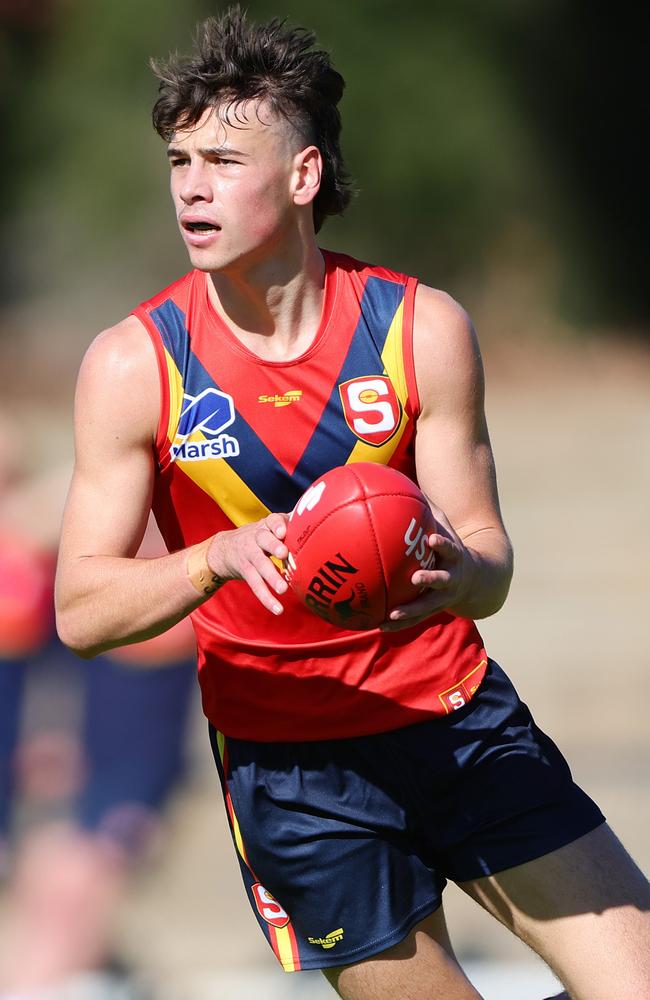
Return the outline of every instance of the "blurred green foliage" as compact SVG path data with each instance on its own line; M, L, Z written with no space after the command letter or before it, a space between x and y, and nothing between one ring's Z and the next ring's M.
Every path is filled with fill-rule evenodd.
M547 288L548 306L578 324L644 324L648 313L643 229L639 223L648 203L644 171L630 150L628 125L638 130L645 103L635 77L642 46L633 19L619 16L613 32L610 17L583 3L555 0L437 0L399 4L385 0L312 2L249 0L248 11L257 20L280 14L313 28L346 79L343 146L360 194L346 217L326 224L324 244L407 270L458 295L477 293L496 271L517 281L522 268L556 275ZM62 0L42 1L43 18L5 17L0 31L1 113L11 139L1 167L2 246L8 263L0 280L0 293L6 302L24 297L106 295L117 285L124 296L145 297L186 268L166 192L167 176L161 144L148 121L157 86L148 66L148 57L190 48L195 21L221 8L202 0Z

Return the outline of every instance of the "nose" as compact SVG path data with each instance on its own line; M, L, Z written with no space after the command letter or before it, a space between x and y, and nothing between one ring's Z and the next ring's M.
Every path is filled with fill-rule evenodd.
M184 172L182 181L179 191L179 196L186 205L190 205L199 202L210 202L212 199L212 193L204 163L200 160L194 159Z

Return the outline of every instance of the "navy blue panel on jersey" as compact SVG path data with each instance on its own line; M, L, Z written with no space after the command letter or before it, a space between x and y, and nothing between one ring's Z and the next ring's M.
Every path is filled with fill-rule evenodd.
M198 427L202 419L208 419L208 425L203 429L207 436L218 432L219 415L224 415L226 408L222 400L217 407L215 392L228 397L190 348L190 339L183 312L171 301L167 301L151 314L162 336L165 345L183 376L185 393L183 412L178 430L181 437ZM222 458L246 483L270 511L290 511L309 482L302 488L298 488L291 477L241 415L237 413L232 429L240 444L241 456ZM192 400L197 400L199 412L195 413Z
M185 313L170 299L151 312L151 318L160 332L164 346L173 359L180 373L186 370L190 350L190 339L185 320Z
M381 374L383 370L381 355L391 325L404 293L404 285L371 276L367 281L361 303L359 320L347 354L321 418L294 472L291 476L238 412L231 429L240 444L240 455L222 458L270 511L289 511L312 482L332 466L345 464L358 439L345 420L338 387L340 383L359 376ZM162 334L164 343L184 377L185 401L178 431L181 438L200 426L207 436L218 433L226 424L219 424L227 409L221 388L192 351L183 313L172 301L167 301L150 314Z
M387 335L396 312L404 296L405 286L395 282L371 276L367 280L361 304L361 314L358 329L364 323L368 333L373 340L379 355L383 352Z
M345 464L358 439L345 420L338 386L351 379L367 375L383 374L384 369L381 357L389 330L404 293L405 286L371 276L366 284L362 300L359 320L346 357L334 385L320 422L315 430L293 475L304 483L304 489L331 467Z

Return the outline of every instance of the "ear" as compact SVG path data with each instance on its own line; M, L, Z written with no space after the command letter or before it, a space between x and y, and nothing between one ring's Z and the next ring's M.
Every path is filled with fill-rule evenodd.
M297 153L294 158L294 170L292 184L292 194L295 205L309 205L316 196L320 187L323 165L321 154L317 147L312 145Z

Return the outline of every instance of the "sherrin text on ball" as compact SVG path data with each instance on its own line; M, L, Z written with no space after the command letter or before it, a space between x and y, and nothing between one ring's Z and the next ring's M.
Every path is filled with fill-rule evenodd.
M317 479L302 495L291 514L285 541L290 553L285 564L286 577L293 591L310 610L337 627L350 630L364 630L376 627L386 620L391 609L414 599L420 591L410 581L416 570L431 568L435 557L428 544L428 536L436 531L436 524L425 496L414 482L397 470L375 463L363 462L336 467Z

